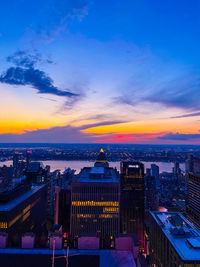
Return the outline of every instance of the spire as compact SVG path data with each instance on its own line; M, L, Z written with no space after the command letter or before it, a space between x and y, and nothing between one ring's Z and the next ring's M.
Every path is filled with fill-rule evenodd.
M107 161L107 159L103 149L101 148L99 155L97 157L95 164L96 167L108 167L109 165Z

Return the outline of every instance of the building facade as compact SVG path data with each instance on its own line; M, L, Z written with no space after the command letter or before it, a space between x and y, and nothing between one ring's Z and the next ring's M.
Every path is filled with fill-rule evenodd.
M188 175L187 188L186 207L186 212L190 221L197 227L200 229L200 174L196 174L189 172Z
M86 167L82 169L75 181L72 182L71 187L71 212L70 231L71 235L76 236L83 234L94 234L104 239L108 237L112 238L119 233L119 228L120 218L119 214L120 200L120 187L117 169L111 168L110 169L104 153L101 149L100 155L99 155L94 167Z
M150 212L151 217L150 224L150 246L149 250L150 254L150 266L163 267L200 267L200 232L191 224L186 219L183 215L177 212Z
M121 232L125 234L130 233L138 234L138 238L142 247L144 247L144 223L145 201L145 196L144 173L144 165L139 162L130 162L121 162L120 168L121 172L121 208L120 212L121 220Z
M7 197L3 196L3 202L0 201L0 230L8 233L9 242L12 242L15 235L21 235L22 233L29 232L41 233L46 227L46 221L47 199L47 185L41 185L39 186L33 186L26 190L22 190L21 194L17 194L12 195L12 191L8 192L9 195Z

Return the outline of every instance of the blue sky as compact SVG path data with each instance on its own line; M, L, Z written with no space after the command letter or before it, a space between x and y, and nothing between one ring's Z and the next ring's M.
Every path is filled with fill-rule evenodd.
M92 1L88 0L54 0L34 1L15 0L2 2L0 13L1 18L0 27L0 93L5 100L1 108L2 112L0 138L1 142L16 141L21 142L29 135L29 140L34 142L41 141L46 138L38 140L35 136L44 131L50 142L59 142L54 132L58 130L63 142L118 142L145 143L199 143L199 120L200 92L199 88L200 50L200 2L193 0L189 1L129 0Z

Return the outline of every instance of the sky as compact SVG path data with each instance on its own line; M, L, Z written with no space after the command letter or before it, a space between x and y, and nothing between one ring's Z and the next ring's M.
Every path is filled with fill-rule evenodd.
M149 144L200 144L200 0L108 0L45 0L41 1L9 0L1 2L0 17L0 134L0 142L90 143L126 143Z

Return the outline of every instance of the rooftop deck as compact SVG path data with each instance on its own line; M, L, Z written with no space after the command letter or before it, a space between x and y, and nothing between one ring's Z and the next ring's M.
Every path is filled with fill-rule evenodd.
M200 233L181 213L177 212L151 212L151 213L155 220L161 228L164 233L182 260L187 261L200 261Z

